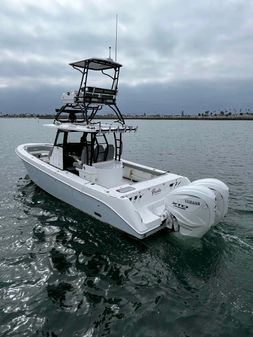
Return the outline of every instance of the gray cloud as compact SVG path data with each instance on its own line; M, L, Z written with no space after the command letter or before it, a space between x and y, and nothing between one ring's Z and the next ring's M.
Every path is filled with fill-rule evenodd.
M32 112L45 113L58 105L60 92L73 89L78 85L79 74L66 65L70 62L94 56L108 57L108 46L114 46L115 12L119 13L119 40L118 61L124 65L121 78L120 102L126 112L141 113L145 112L178 113L182 110L198 112L204 109L216 109L224 107L251 107L253 103L251 92L252 80L253 27L252 23L253 3L241 0L206 1L194 0L187 2L182 0L158 1L149 0L144 3L130 0L104 2L99 0L75 1L71 4L65 0L42 0L38 3L31 0L3 0L1 4L0 21L0 112ZM15 100L11 99L15 92Z
M251 89L253 86L253 80L224 81L220 81L218 86L216 81L196 80L171 82L154 85L150 83L133 87L124 84L120 86L118 102L123 113L130 114L181 114L181 112L197 114L207 110L214 113L223 110L237 111L249 109L253 112L252 109ZM61 107L61 95L66 89L65 85L59 84L57 85L38 85L33 88L25 88L21 91L19 87L11 90L7 88L1 90L0 105L8 107L7 113L15 113L54 114L56 108Z

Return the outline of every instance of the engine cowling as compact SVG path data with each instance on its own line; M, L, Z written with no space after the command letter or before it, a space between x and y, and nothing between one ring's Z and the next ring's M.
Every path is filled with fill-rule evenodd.
M167 220L166 221L167 227L179 232L184 235L194 237L200 238L214 225L220 222L227 212L228 208L228 187L222 182L216 179L200 179L189 184L178 188L174 190L167 196L165 210Z
M214 223L215 219L215 193L208 188L204 186L193 185L189 184L189 185L180 187L176 189L169 194L166 199L166 211L173 215L172 220L173 229L178 230L181 234L193 237L202 237L211 227ZM171 225L171 221L169 219L168 227L172 226Z
M228 211L228 207L229 189L227 185L221 181L217 179L209 178L205 178L207 179L200 179L192 182L191 185L205 186L207 187L215 193L216 199L216 212L215 221L214 225L218 224L224 217L227 213Z

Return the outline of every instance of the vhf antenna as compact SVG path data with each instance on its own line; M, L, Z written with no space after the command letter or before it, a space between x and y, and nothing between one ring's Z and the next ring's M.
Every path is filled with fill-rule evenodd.
M116 14L116 20L115 35L115 62L117 61L117 57L118 41L118 14Z

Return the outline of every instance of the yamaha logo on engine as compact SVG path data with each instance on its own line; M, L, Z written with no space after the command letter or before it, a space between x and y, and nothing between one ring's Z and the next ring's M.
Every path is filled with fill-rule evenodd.
M187 203L193 205L200 206L200 202L199 201L195 201L187 199L185 199L185 203Z

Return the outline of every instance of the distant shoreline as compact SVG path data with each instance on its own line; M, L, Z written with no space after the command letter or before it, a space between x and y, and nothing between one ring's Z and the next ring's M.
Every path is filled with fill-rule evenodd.
M123 118L125 119L140 120L252 120L253 122L253 116L170 116L152 117L147 117L149 116L143 117L139 116L141 117L136 116L132 117L127 116ZM112 119L112 117L108 118L108 117L103 118L101 116L100 119Z
M246 121L253 121L253 115L245 115L237 116L239 115L233 116L234 115L227 116L223 115L215 116L197 116L193 115L183 116L174 115L176 116L171 115L165 116L167 115L161 116L143 116L139 115L141 116L124 116L125 121L126 120L208 120L215 121L219 120L226 121L239 121L237 120ZM10 115L6 116L0 116L0 118L7 119L15 119L13 118L20 119L32 119L30 118L37 119L54 119L54 115L29 116L19 116L15 115L13 116ZM115 119L115 117L113 116L101 116L94 118L96 119L100 119L104 120L109 119Z

